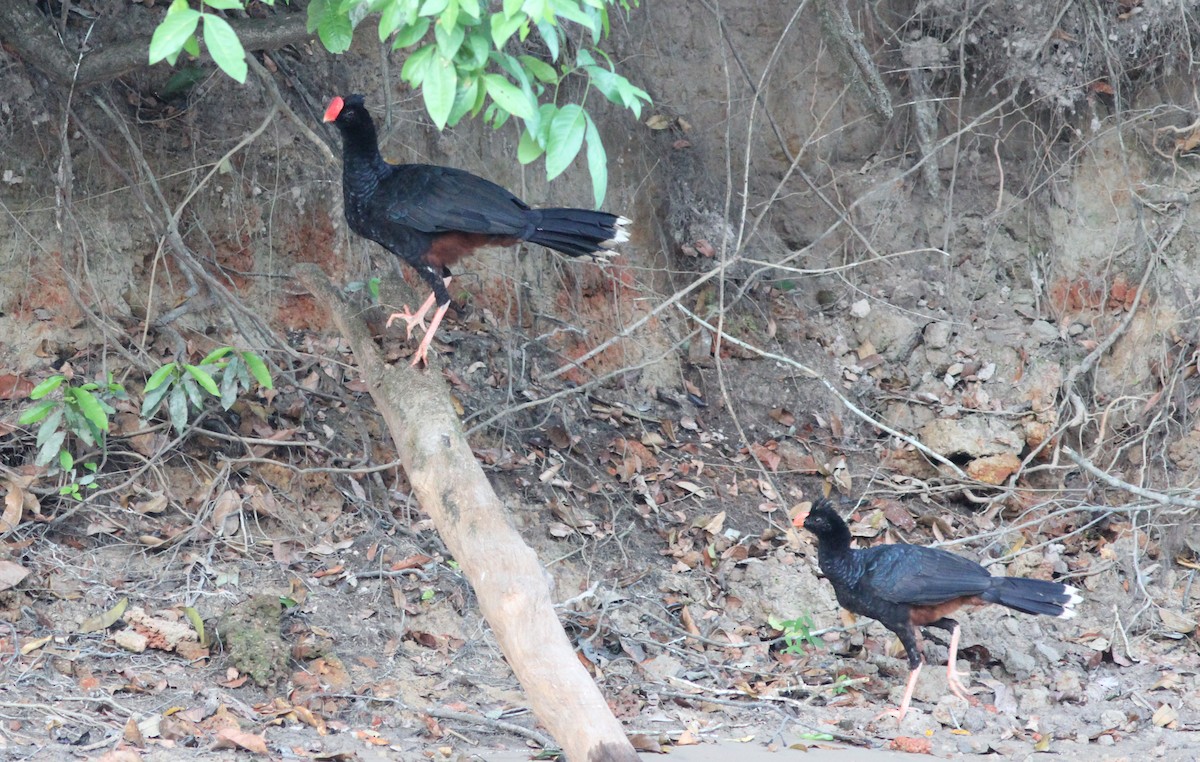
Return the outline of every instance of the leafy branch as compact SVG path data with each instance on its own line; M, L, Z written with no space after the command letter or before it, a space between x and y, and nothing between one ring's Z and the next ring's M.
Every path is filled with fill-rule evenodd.
M361 21L376 14L378 37L396 49L412 49L401 70L400 77L421 92L425 109L438 129L455 126L464 118L480 116L495 129L515 117L522 126L517 158L525 165L544 157L548 181L565 172L583 150L590 171L595 202L599 207L608 191L607 153L587 105L593 92L640 117L642 106L652 102L648 93L617 72L614 61L596 46L610 32L610 8L628 13L637 0L504 0L495 8L485 0L313 0L307 7L308 27L331 53L346 52ZM241 83L246 75L245 52L228 22L207 10L243 10L245 0L200 0L200 11L190 7L187 0L174 0L150 44L150 63L166 60L173 65L182 51L199 56L198 29L202 29L205 47L221 69ZM585 86L579 103L558 104L565 83L582 78ZM535 34L545 47L544 57L508 50L529 47L529 37ZM578 31L576 44L569 46L571 30Z

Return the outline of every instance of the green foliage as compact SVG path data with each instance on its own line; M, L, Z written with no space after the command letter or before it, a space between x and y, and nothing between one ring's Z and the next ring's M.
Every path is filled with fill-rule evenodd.
M40 424L37 431L35 465L42 466L56 465L66 477L66 484L60 488L60 493L82 500L82 488L96 489L97 462L78 462L77 454L80 445L88 447L102 446L110 427L109 418L116 412L109 401L127 398L123 386L115 382L110 374L107 383L103 385L91 382L76 386L67 381L65 375L57 374L46 379L31 391L29 397L35 404L25 410L17 421L22 425Z
M110 376L106 385L91 382L76 386L67 381L65 375L57 374L46 379L30 392L29 399L36 403L24 411L17 421L22 425L39 424L36 440L37 452L34 465L45 466L56 460L63 472L73 472L76 457L67 443L68 434L89 448L102 444L109 429L109 417L116 412L108 401L126 398L125 389Z
M812 647L824 647L824 642L818 637L813 634L814 622L810 614L804 613L792 619L781 620L773 616L768 618L768 624L774 629L782 631L785 644L784 653L799 654L803 653L803 646L806 644Z
M238 351L229 346L216 349L197 364L172 362L162 366L146 381L141 412L143 418L151 418L165 402L169 419L176 432L182 434L189 423L189 410L202 410L208 397L218 399L223 409L229 409L242 391L249 391L255 382L264 389L273 389L273 383L269 371L261 358L249 351Z
M56 466L66 478L59 494L81 500L84 488L95 489L99 463L79 460L79 445L103 449L111 418L116 411L111 402L128 398L126 390L109 375L107 384L89 383L73 386L63 374L55 374L37 385L28 395L32 403L17 420L23 426L37 425L35 466ZM172 425L181 433L186 426L189 406L200 409L207 395L218 399L225 410L231 407L240 392L250 390L255 383L266 389L274 388L270 372L261 358L251 352L222 347L211 353L197 365L172 362L160 367L147 381L142 408L143 417L148 418L166 400Z
M149 48L149 64L165 60L173 66L181 52L185 51L194 56L200 56L199 42L196 35L198 29L202 30L204 44L212 58L225 73L240 83L244 83L248 72L244 48L233 29L225 19L208 11L231 10L244 10L245 4L242 0L199 0L200 10L191 9L187 0L174 0L152 37ZM275 0L263 0L270 6Z
M607 153L587 106L594 93L640 117L642 106L651 102L649 94L618 73L611 59L595 46L610 30L610 8L628 13L638 0L504 0L500 3L483 0L312 0L307 7L308 24L329 51L340 54L349 48L357 26L369 16L376 16L379 39L397 49L411 48L399 76L421 92L426 111L439 129L458 124L463 118L480 116L497 129L514 117L521 124L518 158L525 165L544 157L548 181L567 170L584 148L597 207L602 203L607 191ZM240 9L246 0L200 0L200 11L190 8L187 0L175 0L153 37L150 48L150 63L165 59L173 64L182 49L198 56L196 29L202 26L208 51L223 70L242 83L246 75L245 53L228 23L204 9ZM585 84L580 102L558 105L562 87L573 78ZM534 49L532 34L545 52L541 57L518 51Z

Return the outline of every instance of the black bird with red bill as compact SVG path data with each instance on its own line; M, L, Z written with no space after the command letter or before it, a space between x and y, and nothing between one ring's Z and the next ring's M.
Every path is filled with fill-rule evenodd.
M947 616L961 607L994 603L1028 614L1067 618L1075 616L1074 606L1082 600L1076 588L1053 581L992 576L985 568L972 561L940 549L900 543L852 549L850 529L828 498L821 498L808 511L799 513L792 522L812 532L817 538L818 566L832 585L839 604L851 612L877 620L898 637L905 649L911 673L899 708L882 713L904 719L924 660L920 647L919 627L934 627L951 632L946 676L951 692L973 703L955 668L960 634L960 624Z
M384 160L379 151L376 128L360 94L333 98L324 115L324 121L335 125L342 137L344 212L352 231L381 245L415 269L433 293L415 314L405 309L389 317L388 326L396 319L406 322L409 337L414 327L425 326L424 316L436 302L437 309L411 362L414 366L424 361L433 337L451 301L447 287L450 277L449 266L483 246L508 246L523 241L539 244L572 257L590 256L596 261L616 253L612 248L628 239L626 218L605 212L572 208L532 208L503 187L463 170L426 164L392 164Z

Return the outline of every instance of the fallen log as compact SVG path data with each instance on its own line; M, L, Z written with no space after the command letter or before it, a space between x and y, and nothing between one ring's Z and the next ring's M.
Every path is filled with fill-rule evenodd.
M572 762L635 762L638 757L596 685L578 659L554 611L548 575L509 520L507 509L497 496L471 451L452 405L449 387L435 367L421 372L405 363L386 364L357 306L348 305L317 266L303 263L293 271L298 279L332 314L335 325L350 343L362 377L390 431L413 491L476 593L483 614L509 664L528 697L532 711Z

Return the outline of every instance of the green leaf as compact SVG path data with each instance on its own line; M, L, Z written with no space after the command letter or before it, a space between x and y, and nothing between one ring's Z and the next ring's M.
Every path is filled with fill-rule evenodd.
M187 425L188 420L187 411L187 397L181 385L174 385L174 386L168 398L168 409L170 418L173 426L178 434L182 435Z
M50 437L46 441L39 450L34 462L36 466L46 466L57 456L61 449L66 435L65 430L58 430Z
M497 50L501 50L511 36L527 23L528 19L523 13L519 12L515 15L510 17L502 14L494 14L490 17L491 37Z
M466 40L466 44L459 51L457 61L461 80L461 75L464 70L477 71L483 68L486 64L492 49L490 38L479 29L473 29Z
M401 78L407 81L415 87L423 83L427 75L429 65L436 47L427 44L416 51L407 58L401 70Z
M563 19L576 23L594 33L597 31L594 25L594 19L581 9L574 0L551 0L551 6L555 15ZM525 9L532 16L537 16L528 10L528 2Z
M39 428L36 439L36 445L40 448L45 442L48 437L55 431L59 429L62 421L64 412L62 406L58 406L54 413L45 419Z
M237 35L227 21L215 15L208 14L204 15L204 39L207 48L214 60L223 71L237 82L244 84L248 71L248 65L245 59L246 53Z
M173 55L177 55L197 27L201 13L188 7L187 0L174 0L163 20L154 31L149 48L148 64L153 64Z
M238 383L238 375L237 370L241 368L244 362L239 358L235 358L226 367L224 372L221 377L220 386L220 402L222 409L227 410L236 402L239 390Z
M202 0L202 5L219 10L244 10L244 3L240 0Z
M445 17L441 17L435 26L435 39L440 56L448 60L453 59L460 49L465 38L465 30L461 27L445 24Z
M86 444L93 447L96 443L91 423L77 410L76 405L66 405L63 409L66 422L64 429L72 432Z
M353 27L349 16L345 14L328 13L321 20L317 28L319 38L328 51L335 54L344 52L349 48L353 35Z
M524 0L504 0L502 8L503 8L503 13L506 18L512 18L521 10Z
M311 0L307 8L307 12L306 25L308 34L316 31L323 20L330 12L328 0Z
M556 26L545 21L541 21L536 24L540 35L547 46L552 61L558 61L560 53L560 37L564 34L562 27Z
M183 388L193 407L199 410L203 410L206 399L195 379L190 374L182 376L179 386Z
M144 392L148 393L159 387L177 368L177 363L170 362L157 369L148 380L144 388Z
M427 0L420 6L419 15L424 16L436 16L442 13L448 6L450 0Z
M453 107L457 85L457 73L453 63L438 53L431 58L422 85L422 94L426 109L437 128L441 130L446 126L449 115Z
M51 410L60 405L60 401L51 399L52 400L45 400L23 412L18 419L19 425L28 425L39 422L49 414Z
M480 90L478 77L472 77L464 83L461 79L455 96L455 100L448 119L448 124L452 126L457 124L464 116L475 108Z
M524 92L499 74L490 73L483 76L484 84L488 94L498 105L513 115L523 119L533 119L537 103L531 103Z
M262 359L252 352L247 351L241 353L241 357L245 361L246 365L260 386L266 389L273 389L273 382L269 371L265 363ZM378 280L375 284L376 291L378 287Z
M553 18L553 14L547 14L547 5L546 0L523 0L522 9L531 19L538 20L549 20Z
M215 380L209 372L203 368L185 363L184 368L189 375L207 392L214 397L219 397L220 393Z
M584 115L586 122L586 137L587 147L586 156L592 180L593 192L595 205L598 209L602 204L606 194L608 178L607 167L607 155L597 129L591 117L585 110Z
M32 400L38 400L57 389L65 379L65 375L57 374L48 378L39 384L30 392L29 397Z
M481 8L478 0L459 0L459 6L461 10L473 19L477 21L481 20Z
M459 5L457 0L449 0L445 9L439 15L437 23L438 27L444 30L460 29L458 22ZM452 56L453 52L447 56Z
M528 128L522 131L518 147L518 160L523 164L528 164L540 157L544 152L544 148L538 144L536 139Z
M187 605L183 610L188 620L192 625L198 637L198 641L201 646L205 647L209 645L205 630L203 619L195 608Z
M153 391L147 393L143 401L141 412L141 416L147 419L154 415L159 406L174 385L173 383L167 383L155 388Z
M396 0L390 0L382 9L378 25L378 31L380 42L384 41L406 22L406 9Z
M522 55L517 58L535 78L544 83L553 85L558 83L559 77L557 72L554 67L535 57L528 55Z
M109 427L108 417L100 403L92 393L82 388L75 388L70 391L79 410L86 419L99 431L108 431Z
M194 58L200 58L201 53L197 37L193 34L186 40L182 48ZM174 60L172 60L170 65L174 65Z
M233 348L229 346L224 346L216 349L211 352L197 364L201 366L211 365L217 362L227 355L233 352Z
M74 464L74 457L67 449L61 449L59 452L59 461L61 469L65 472L67 472L71 470Z
M574 103L562 107L551 123L547 145L546 165L547 179L552 180L563 172L577 156L582 146L585 134L586 124L582 108Z
M414 44L422 39L426 35L431 23L431 19L424 17L420 17L411 24L401 29L399 33L393 41L393 49L399 49L407 47Z

